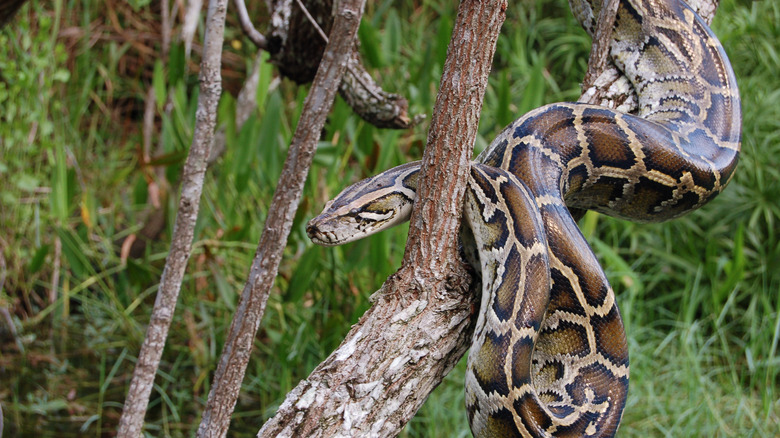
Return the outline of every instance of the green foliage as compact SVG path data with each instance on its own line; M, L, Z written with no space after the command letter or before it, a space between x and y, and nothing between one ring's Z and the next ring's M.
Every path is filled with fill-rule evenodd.
M119 247L126 237L141 230L148 214L149 184L158 168L175 184L192 137L199 84L181 45L174 44L167 59L145 59L137 41L101 34L114 26L96 1L78 2L30 3L0 35L0 246L8 267L0 305L10 310L18 337L0 321L0 398L9 435L100 436L115 429L170 241L170 223L138 258L119 259ZM780 80L780 7L774 2L723 2L714 25L737 71L743 101L744 151L733 182L714 202L680 220L658 225L633 224L590 213L580 223L615 287L630 339L631 391L619 436L685 437L689 436L772 437L780 434L778 343L780 339L780 248L777 223L780 219ZM314 247L305 236L305 222L348 183L421 156L427 125L405 132L378 130L357 118L343 101L337 100L322 136L280 270L261 325L232 426L236 436L251 435L273 413L289 391L340 343L347 330L370 305L368 296L401 264L406 226L342 247ZM235 122L235 99L226 92L220 104L218 121L228 148L208 172L190 263L146 419L148 436L189 436L197 425L238 296L247 274L306 91L282 79L269 63L262 64L257 110L241 128ZM591 43L562 2L513 2L508 11L485 101L477 147L480 151L510 120L543 103L576 99ZM359 34L366 62L386 89L407 96L413 113L431 113L455 15L454 3L370 1ZM469 437L463 401L464 360L439 387L404 431L403 436ZM143 102L150 86L157 100L152 162L141 160ZM116 12L122 27L160 21L144 0ZM161 197L170 220L176 207L175 196ZM64 28L79 29L79 37L58 37ZM229 25L227 34L245 43ZM248 59L252 49L234 51Z

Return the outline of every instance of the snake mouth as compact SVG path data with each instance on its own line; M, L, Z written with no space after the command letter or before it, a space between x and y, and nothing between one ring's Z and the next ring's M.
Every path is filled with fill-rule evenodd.
M311 241L316 244L323 246L336 246L346 242L349 239L339 238L337 234L333 232L320 230L315 223L309 222L306 227L306 232Z

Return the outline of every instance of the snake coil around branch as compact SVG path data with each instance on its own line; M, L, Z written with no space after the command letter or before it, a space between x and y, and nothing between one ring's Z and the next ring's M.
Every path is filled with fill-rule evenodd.
M741 133L740 101L733 72L721 45L704 21L682 0L622 0L619 4L610 43L610 59L636 93L636 115L585 103L559 103L547 105L523 115L501 133L473 163L467 191L462 239L465 254L483 277L483 297L467 365L466 402L470 425L475 436L568 436L611 437L616 433L626 401L629 375L627 343L615 296L595 256L575 223L587 209L638 222L656 222L678 217L704 205L722 191L733 175L740 149ZM350 186L326 205L323 213L308 224L307 232L314 242L328 246L349 242L407 220L415 200L420 164L411 162ZM591 3L572 1L577 18L588 28L596 9Z

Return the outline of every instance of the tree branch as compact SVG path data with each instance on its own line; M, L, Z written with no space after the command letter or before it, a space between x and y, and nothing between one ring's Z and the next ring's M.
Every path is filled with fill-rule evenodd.
M588 64L588 68L583 80L582 88L585 89L592 87L597 77L603 73L609 62L609 46L619 3L618 0L604 0L601 9L599 13L595 31L592 34L592 44Z
M267 49L267 43L265 37L254 27L248 14L244 0L234 0L234 1L241 26L245 34L259 49Z
M461 4L446 62L429 135L403 265L372 298L375 303L352 329L341 345L303 381L289 393L277 413L258 433L258 437L337 436L395 436L423 403L430 392L456 363L468 347L473 329L472 309L478 308L478 289L469 276L460 265L455 244L471 148L474 139L486 80L505 6L486 6L467 0ZM604 63L609 40L592 59L594 72L602 69L597 63ZM611 30L613 18L608 15L601 24Z
M217 106L221 93L220 69L227 0L212 0L209 5L200 74L200 90L193 141L183 169L181 195L173 232L171 247L161 279L159 289L145 338L136 365L120 421L118 432L119 437L135 438L141 435L144 418L155 376L162 354L186 267L189 258L206 168L206 163L215 127Z
M462 264L458 254L457 239L466 180L480 112L498 34L505 17L506 2L465 0L460 5L444 69L422 165L423 169L403 265L372 298L376 302L353 328L339 348L333 353L290 393L276 414L258 433L258 437L339 436L396 436L433 390L467 350L473 329L473 309L477 307L477 287L470 289L471 277Z
M249 359L254 338L264 311L268 296L276 274L321 131L333 102L338 84L343 76L363 11L364 0L341 0L328 44L308 96L275 192L260 242L218 365L203 417L197 433L198 437L225 437Z

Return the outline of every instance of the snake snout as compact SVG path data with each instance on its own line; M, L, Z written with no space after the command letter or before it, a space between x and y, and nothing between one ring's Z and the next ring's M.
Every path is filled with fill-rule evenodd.
M307 223L306 228L306 232L311 241L316 244L326 246L332 246L338 244L338 239L333 231L331 226L328 220L322 220L322 216L318 216Z
M316 238L316 236L320 233L319 230L313 220L312 220L307 223L306 228L306 232L309 238L312 239Z

